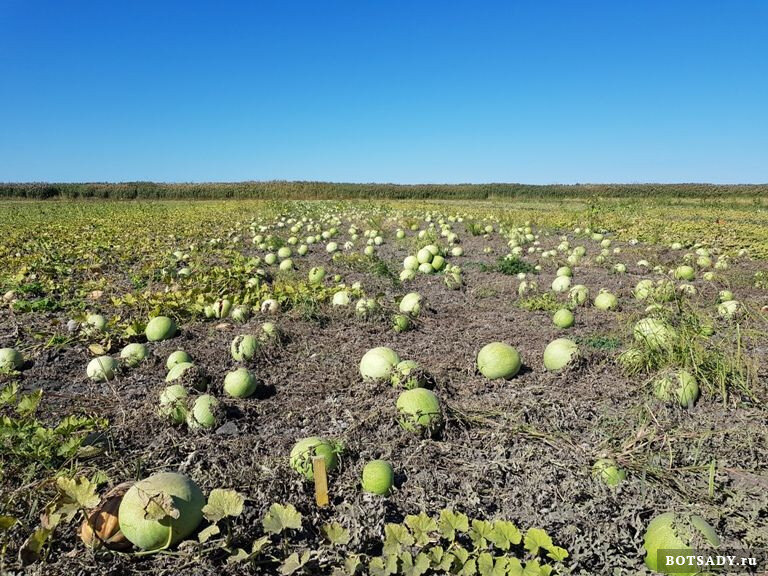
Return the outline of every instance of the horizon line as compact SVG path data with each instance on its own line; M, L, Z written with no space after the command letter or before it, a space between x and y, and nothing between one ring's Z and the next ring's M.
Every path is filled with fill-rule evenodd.
M221 185L244 184L267 184L272 183L295 184L348 185L373 186L526 186L537 187L560 186L706 186L732 186L736 187L759 186L768 186L768 182L761 183L753 182L698 182L690 181L660 182L656 181L638 182L555 182L543 184L539 183L489 181L485 182L402 182L380 181L359 182L349 181L315 180L272 179L264 180L199 180L195 181L169 180L135 180L95 181L53 181L49 180L9 181L0 181L0 186L27 185L100 185L148 184L169 185Z

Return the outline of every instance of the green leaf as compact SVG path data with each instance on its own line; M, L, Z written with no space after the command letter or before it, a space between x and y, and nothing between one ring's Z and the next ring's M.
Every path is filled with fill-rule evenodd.
M200 532L198 535L198 540L200 543L204 543L208 541L211 537L216 536L220 534L220 530L217 524L211 524Z
M4 387L0 393L0 406L8 406L12 405L16 403L16 397L18 390L18 385L15 383Z
M465 564L468 561L470 554L466 549L460 546L458 546L452 550L452 555L458 562L461 565Z
M263 550L270 542L269 536L264 536L253 541L251 551L251 556L254 557L260 555Z
M400 524L389 523L385 525L385 539L383 549L385 555L393 554L397 555L406 547L414 545L414 539L405 526Z
M96 470L91 478L91 483L97 486L108 483L109 481L109 476L104 471L100 470Z
M363 565L359 554L351 554L345 558L343 567L336 567L334 570L333 576L353 576L359 572Z
M542 571L542 567L537 560L532 560L527 562L525 568L523 572L523 576L546 576Z
M496 576L494 569L494 560L492 555L487 552L483 552L478 555L477 562L477 567L478 571L481 576Z
M518 545L522 539L522 534L512 522L504 520L497 520L492 523L492 530L488 537L495 547L505 552L509 550L512 545Z
M548 552L547 557L555 561L559 562L563 562L569 555L568 551L565 549L554 545L547 547Z
M491 523L473 518L469 532L469 536L477 550L484 549L488 547L487 539L491 537L492 529Z
M251 556L248 552L241 548L236 548L233 552L227 559L227 564L235 564L244 562L250 560Z
M461 576L474 576L478 573L476 560L474 557L470 557L462 566L460 570L455 573Z
M495 557L485 551L478 556L477 565L477 571L482 576L508 576L511 564L510 559L506 556Z
M38 389L33 392L22 396L19 401L16 407L17 414L25 418L35 412L40 402L42 395L42 389Z
M388 555L386 556L373 558L369 563L368 572L370 576L389 576L398 572L398 555Z
M268 533L275 534L280 534L286 529L301 529L302 516L295 508L292 504L282 505L273 503L262 521L264 528Z
M461 546L457 546L445 555L452 557L453 563L450 572L462 576L474 576L477 572L476 557L470 554L471 553Z
M513 557L508 558L507 570L508 576L524 576L524 568L520 560Z
M465 514L459 513L455 513L451 510L445 509L441 511L438 523L438 527L441 534L445 539L451 541L455 540L456 532L465 533L469 530L469 519Z
M293 574L302 569L310 559L311 555L311 551L304 551L300 557L298 553L294 553L290 555L286 559L281 565L279 571L284 576L288 576Z
M6 531L12 527L18 520L12 516L0 515L0 532Z
M263 549L270 541L270 536L263 536L253 542L251 553L246 552L243 548L236 548L227 560L227 564L234 564L249 561L257 557L261 553Z
M416 546L424 546L434 539L428 534L437 530L437 524L434 519L433 519L422 511L419 515L410 515L406 516L404 523L411 531L415 539Z
M535 528L530 528L526 533L524 547L534 556L538 555L541 548L550 549L553 545L552 541L547 533L543 529Z
M214 488L210 493L207 504L202 509L205 518L211 522L216 523L226 517L238 517L243 513L244 497L235 490Z
M346 545L350 540L350 532L342 526L337 521L329 524L326 524L321 528L328 541L333 545Z
M40 560L43 547L52 533L54 529L42 528L38 528L29 536L20 549L18 554L19 560L22 565L27 565L36 562Z
M421 576L429 570L430 566L430 561L428 556L421 551L415 558L408 552L404 552L400 554L401 566L400 573L404 576Z
M66 517L67 521L71 520L78 511L88 509L94 508L99 504L100 498L96 492L97 488L96 484L83 477L72 479L61 476L56 479L57 487L59 494L54 504L55 511L59 512Z
M441 546L431 546L427 550L433 570L437 572L445 573L449 572L454 560L454 556L450 553L446 553Z

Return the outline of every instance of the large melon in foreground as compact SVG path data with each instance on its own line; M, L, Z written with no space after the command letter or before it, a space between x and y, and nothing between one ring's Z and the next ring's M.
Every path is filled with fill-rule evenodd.
M120 505L118 516L121 531L128 540L142 550L155 551L166 549L193 533L201 522L203 516L202 509L206 502L202 492L196 484L186 476L178 473L167 472L153 475L134 484L126 493Z
M659 515L652 519L647 528L644 538L644 547L646 551L645 565L655 572L669 574L681 574L689 576L693 576L701 572L694 566L670 566L664 565L666 552L679 556L688 556L696 551L709 550L716 548L720 545L720 541L714 529L700 516L668 512Z

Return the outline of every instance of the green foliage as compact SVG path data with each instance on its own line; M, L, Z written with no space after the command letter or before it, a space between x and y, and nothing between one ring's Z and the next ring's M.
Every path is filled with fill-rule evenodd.
M44 298L32 299L19 299L13 303L13 310L20 313L33 312L57 311L60 307L58 302L52 298L48 297L42 297Z
M390 267L388 263L374 254L370 256L357 252L351 252L347 253L341 252L336 252L333 257L333 262L338 265L342 266L354 271L388 279L394 283L399 285L399 280L398 276Z
M568 556L567 550L554 545L546 531L533 527L524 534L510 521L501 519L492 521L470 519L465 515L444 509L437 520L423 513L407 516L402 524L389 523L385 527L382 555L371 559L368 566L370 574L393 575L421 575L428 572L486 576L507 575L550 575Z
M408 199L446 198L457 199L521 198L623 197L628 198L668 197L672 198L731 197L764 198L768 193L766 185L657 184L557 185L536 185L509 183L487 184L363 184L296 181L267 181L261 182L205 183L167 183L145 182L111 183L0 183L0 197L40 199L55 198L170 199L220 199L224 198L299 199L336 198Z
M438 528L442 537L448 541L455 541L457 533L466 533L469 529L469 520L468 516L462 513L457 513L449 509L445 509L440 512L438 523Z
M573 340L578 344L586 346L593 349L602 350L614 350L620 348L622 344L622 340L617 337L602 335L591 335L584 337L574 337Z
M297 530L301 528L302 517L292 504L283 505L275 503L270 506L269 510L262 521L263 526L266 532L278 535L287 529L292 529Z
M350 531L335 521L323 525L321 529L328 547L315 550L294 546L290 531L302 529L302 518L293 505L271 504L262 522L267 535L255 541L249 552L242 548L229 549L227 540L223 545L230 553L228 564L258 561L260 566L273 565L281 574L318 573L321 565L332 568L335 576L355 574L417 576L442 573L469 576L517 575L524 576L550 576L568 558L568 552L555 545L544 530L532 528L524 534L510 521L501 519L490 521L471 519L464 514L445 509L436 518L424 513L406 516L402 523L385 523L381 555L372 557L347 548L353 540ZM224 510L230 510L232 518L239 509L240 500L233 491L220 490L209 499L206 517L221 518ZM201 532L200 542L204 542L219 532L208 527ZM277 537L283 542L280 550L274 547ZM211 517L210 510L214 508L218 509Z
M518 304L522 309L530 311L539 311L554 312L566 306L559 302L554 294L550 292L547 292L538 294L525 298L521 298L518 302Z
M47 550L47 544L60 524L67 524L71 522L80 514L85 514L85 511L94 507L99 503L100 499L97 493L97 483L82 477L70 478L63 476L58 476L55 481L56 489L56 497L46 506L41 518L41 523L24 542L19 551L19 559L23 566L43 559Z
M418 516L412 515L406 516L404 523L413 535L416 546L426 546L432 539L430 533L437 531L437 522L422 511Z
M476 222L470 222L472 221L466 223L466 228L469 233L473 236L481 236L485 234L484 226Z
M668 368L683 369L692 374L701 388L709 394L718 394L725 401L732 392L754 398L754 387L757 381L757 369L745 355L742 331L738 324L722 325L715 337L707 337L704 333L712 324L708 317L687 300L678 299L672 307L661 309L656 314L675 329L677 336L668 347L653 348L635 343L617 357L618 363L628 375L651 375Z
M335 545L340 545L342 546L348 544L350 540L350 532L342 526L337 521L329 524L325 524L322 529L323 533L330 544Z
M216 523L227 517L237 517L242 514L244 503L244 497L234 490L214 488L209 495L207 503L203 508L204 517L211 522Z
M17 384L11 384L0 391L0 410L7 412L0 417L0 450L5 456L6 472L17 473L26 466L26 473L33 476L42 471L55 469L60 465L78 454L88 433L106 428L107 423L106 419L71 415L67 416L54 426L48 426L34 417L42 397L42 389L25 394L19 393Z
M484 271L493 271L501 273L505 275L516 275L520 273L537 273L534 265L516 256L505 256L498 259L494 266L490 266L484 265L480 267Z
M280 574L287 576L295 573L301 570L309 561L311 557L311 551L305 551L300 554L296 552L289 555L280 566L279 570Z

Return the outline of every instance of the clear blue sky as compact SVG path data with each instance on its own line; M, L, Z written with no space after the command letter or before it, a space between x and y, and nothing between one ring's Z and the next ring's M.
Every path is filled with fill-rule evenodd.
M287 179L368 182L768 182L768 0L451 1L383 0L230 1L96 0L0 0L0 181L222 181Z

